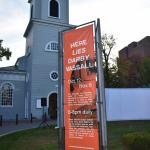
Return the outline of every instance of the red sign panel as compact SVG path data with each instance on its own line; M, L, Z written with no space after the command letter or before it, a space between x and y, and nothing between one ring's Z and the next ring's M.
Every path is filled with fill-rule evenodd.
M87 26L69 31L64 33L64 113L65 135L65 150L99 150L99 142L98 125L97 121L96 102L96 59L94 45L93 24Z

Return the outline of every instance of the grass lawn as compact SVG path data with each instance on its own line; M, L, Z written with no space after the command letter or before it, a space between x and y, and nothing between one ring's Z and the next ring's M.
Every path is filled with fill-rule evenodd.
M52 128L41 128L33 129L16 133L5 136L0 138L0 150L58 150L58 130L54 129L54 127L50 127ZM134 121L130 122L110 122L107 124L108 130L108 150L122 150L123 148L121 143L121 139L124 134L133 132L142 131L150 131L150 121Z
M57 144L58 138L58 130L53 127L49 128L42 128L32 129L15 133L8 135L5 136L0 138L0 150L58 150L58 142Z

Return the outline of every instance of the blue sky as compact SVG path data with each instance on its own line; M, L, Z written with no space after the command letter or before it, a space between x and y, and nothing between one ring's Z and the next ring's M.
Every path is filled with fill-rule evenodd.
M150 0L70 0L70 24L74 24L77 25L94 20L97 18L101 18L101 29L102 33L112 34L115 36L117 44L113 51L114 58L116 56L119 50L126 46L131 42L140 40L146 36L150 36ZM4 61L0 62L0 67L5 66L14 65L17 58L25 54L25 40L23 37L23 35L29 20L29 5L26 0L10 0L8 1L4 0L0 0L0 39L4 39L3 45L10 48L12 52L12 56L10 61Z

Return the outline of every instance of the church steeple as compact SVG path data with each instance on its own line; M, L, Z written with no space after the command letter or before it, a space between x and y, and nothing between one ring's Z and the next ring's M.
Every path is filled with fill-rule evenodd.
M31 18L36 19L51 21L59 22L63 23L67 23L68 25L69 21L69 0L28 0L28 1L30 4L30 12L31 10L30 14Z
M59 41L58 32L68 29L72 27L69 23L69 0L28 0L30 7L30 18L29 23L25 32L24 35L26 38L26 57L27 77L28 81L25 83L27 84L26 93L27 101L30 100L31 112L35 117L39 118L42 113L42 109L37 109L37 105L42 97L47 98L47 104L49 104L49 108L46 108L49 115L52 116L51 112L49 112L50 108L51 94L56 94L57 90L56 88L58 84L58 63L59 47L58 45ZM57 112L57 108L53 111ZM57 104L57 99L56 102Z

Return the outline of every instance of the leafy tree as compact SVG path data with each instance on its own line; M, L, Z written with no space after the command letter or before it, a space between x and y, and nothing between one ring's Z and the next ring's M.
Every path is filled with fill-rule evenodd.
M139 56L133 56L125 60L118 59L118 69L117 73L118 79L118 87L132 88L135 87L150 87L150 57L142 58Z
M129 77L130 79L129 75L129 71L131 67L132 63L128 60L122 60L118 58L117 59L117 65L118 69L116 73L116 81L117 79L116 83L117 81L116 85L117 83L116 87L126 88L129 87L129 79L130 81Z
M107 36L109 35L105 34L103 35L102 36L102 49L103 61L104 73L105 83L105 87L112 87L113 85L113 81L116 70L116 66L111 64L110 62L111 58L110 58L112 50L115 45L116 44L115 39L113 35Z
M129 77L128 86L131 88L136 87L140 87L141 85L139 83L140 70L142 66L142 62L143 60L140 56L136 55L132 56L131 59L130 57L128 61L130 61L129 73Z
M7 60L11 59L10 58L12 53L10 52L9 48L4 48L2 45L3 40L0 40L0 61L2 61L2 58L5 57L6 57Z
M150 57L145 57L147 58L144 58L139 72L138 77L138 84L142 87L150 87Z

